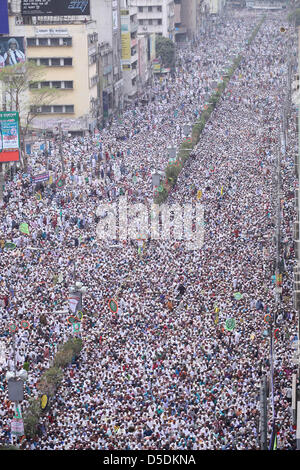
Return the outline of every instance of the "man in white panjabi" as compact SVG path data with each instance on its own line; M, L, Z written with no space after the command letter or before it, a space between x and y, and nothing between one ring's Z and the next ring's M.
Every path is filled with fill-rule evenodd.
M4 55L4 60L6 65L14 65L20 63L25 62L25 54L19 49L19 45L16 39L15 38L11 38L8 42L8 49L7 51Z

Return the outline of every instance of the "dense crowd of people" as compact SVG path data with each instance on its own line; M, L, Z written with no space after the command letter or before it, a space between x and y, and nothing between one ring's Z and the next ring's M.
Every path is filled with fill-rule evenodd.
M17 440L11 433L10 425L13 414L13 403L9 402L5 374L14 368L13 338L8 325L26 320L30 325L29 330L20 328L15 332L17 369L29 362L28 378L21 407L24 414L29 399L40 395L37 384L42 373L50 367L59 345L75 334L69 322L69 286L80 280L87 288L83 301L84 325L80 332L84 346L79 357L68 366L47 412L42 415L37 439L22 438L18 445L27 450L115 450L197 450L260 449L260 386L262 377L274 377L270 382L269 438L275 420L278 449L295 449L295 433L291 411L291 387L293 342L297 333L297 321L292 299L294 192L295 187L294 154L297 148L295 109L290 105L286 152L281 152L281 227L282 293L277 298L274 261L276 257L277 195L276 174L281 122L287 87L287 58L297 51L293 33L281 13L268 13L253 44L246 44L260 17L245 11L218 18L210 35L177 50L177 65L174 75L155 79L145 92L145 100L137 106L132 105L93 136L65 138L62 143L63 173L60 156L60 143L53 138L49 156L36 152L29 156L27 174L19 170L12 180L6 179L0 221L0 342L4 347L0 363L0 441L3 445ZM201 249L188 250L183 239L152 240L149 230L142 245L133 239L121 240L99 239L96 226L112 216L102 209L107 202L112 207L124 195L130 203L152 204L153 199L152 170L165 169L168 163L168 147L179 147L185 138L183 131L184 124L196 121L225 70L239 51L243 59L214 111L168 199L167 205L202 204L204 211L204 243ZM277 332L272 357L266 315L271 315ZM47 169L53 183L33 183L33 176ZM109 299L117 299L119 309L113 314L108 305ZM19 226L28 223L29 234L21 233ZM229 318L236 322L229 332L225 326ZM279 32L283 25L287 34Z

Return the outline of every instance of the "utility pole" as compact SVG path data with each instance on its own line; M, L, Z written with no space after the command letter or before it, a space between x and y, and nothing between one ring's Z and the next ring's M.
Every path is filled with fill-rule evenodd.
M4 181L4 177L3 168L4 166L2 162L0 162L0 201L3 201L3 191Z
M268 421L267 414L267 380L265 376L261 379L260 390L260 450L267 450L267 419Z
M49 169L49 164L48 153L48 149L46 137L46 131L45 128L43 132L44 140L44 150L45 148L44 152L46 161L46 167L48 171Z
M59 130L59 151L61 162L63 175L65 172L64 161L62 151L62 132L61 123L58 124Z

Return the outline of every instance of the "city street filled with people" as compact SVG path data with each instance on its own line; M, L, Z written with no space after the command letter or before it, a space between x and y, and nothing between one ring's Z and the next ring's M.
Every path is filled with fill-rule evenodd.
M277 449L295 450L296 433L291 410L292 375L296 368L292 361L293 346L297 333L297 319L293 304L293 269L295 256L293 247L294 195L296 184L294 157L297 151L296 110L292 102L286 107L288 91L288 58L296 68L296 35L283 12L267 12L253 43L247 41L264 15L242 10L217 17L209 31L176 50L176 69L174 73L153 77L141 100L128 106L98 131L88 136L57 136L47 142L49 152L34 151L27 155L27 167L6 175L0 222L0 343L2 354L0 364L0 445L15 444L26 450L260 450L260 383L265 375L269 381L268 444L275 429ZM101 239L97 227L112 222L119 199L126 196L128 204L152 205L153 199L152 171L165 169L169 163L168 147L179 147L186 137L183 130L186 123L194 124L200 116L217 84L239 53L243 58L214 110L165 204L182 207L201 204L205 216L200 225L204 233L203 247L188 250L185 240L171 236L167 239L152 238L150 229L144 232L144 240L111 238ZM38 385L42 373L50 368L60 344L77 334L83 341L82 352L63 371L62 380L40 421L37 437L13 437L10 427L15 405L8 399L6 372L14 370L13 334L8 327L12 322L19 326L22 321L29 322L29 329L18 328L15 335L17 369L29 363L21 408L23 416L30 400L41 396ZM82 302L83 320L78 334L67 320L70 315L69 287L79 281L86 287ZM278 219L277 174L279 160L282 185L280 199L281 230L282 292L277 296L275 273L276 247L275 238ZM49 182L34 182L33 177L47 170L51 176ZM118 301L117 313L109 308L109 299ZM287 112L287 128L282 131L283 109ZM274 321L271 334L265 318L269 315ZM28 224L28 233L20 232L20 224ZM286 132L286 146L282 151L282 133ZM227 320L233 320L234 328L226 328ZM7 243L15 244L14 249L7 249ZM269 347L274 333L273 352ZM156 216L150 208L149 220Z

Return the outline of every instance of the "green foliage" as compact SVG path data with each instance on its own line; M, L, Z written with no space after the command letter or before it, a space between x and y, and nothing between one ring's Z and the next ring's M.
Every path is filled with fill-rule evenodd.
M40 406L40 403L38 399L33 398L29 400L29 405L24 414L24 432L26 436L27 437L32 438L36 435L40 417L42 413Z
M81 352L83 345L82 339L81 338L73 337L75 338L71 338L65 343L64 344L62 349L65 350L72 350L73 354L76 356Z
M295 23L295 26L299 26L300 24L300 8L296 8L295 10L288 15L288 19L289 23Z
M164 67L170 67L170 68L174 67L175 61L175 45L172 40L169 39L162 36L156 36L156 56L157 58L161 57L161 60Z
M0 446L0 450L21 450L17 447L12 445L9 445L5 446Z
M49 383L57 385L61 382L63 375L63 370L56 366L54 366L50 368L45 372L44 372L43 376L47 381Z
M57 368L63 367L63 368L69 364L72 361L73 353L71 349L65 349L67 350L62 350L58 351L55 357L54 362L54 367Z
M50 397L55 395L56 390L63 378L63 372L62 368L68 365L72 361L73 357L77 357L82 349L83 343L81 338L74 337L69 339L66 343L62 344L55 357L53 362L53 366L43 373L39 382L38 387L41 395L45 394ZM33 438L36 436L39 422L39 420L43 412L40 403L40 399L33 398L29 400L29 405L24 414L24 430L26 437Z

